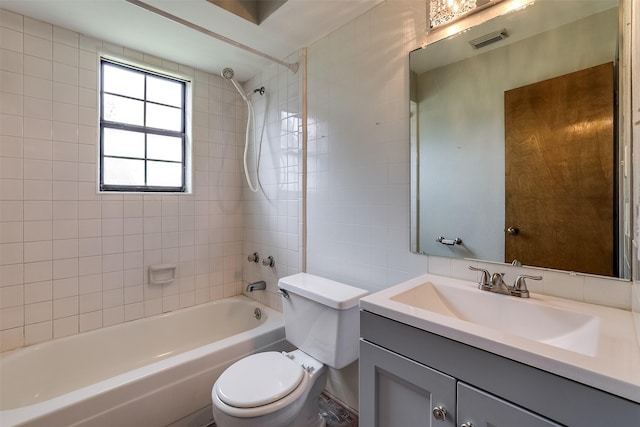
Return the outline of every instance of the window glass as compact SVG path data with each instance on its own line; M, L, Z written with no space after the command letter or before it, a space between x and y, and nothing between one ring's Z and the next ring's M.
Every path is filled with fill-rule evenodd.
M104 181L112 185L135 186L140 186L145 185L144 168L145 160L140 160L126 159L105 157L103 161L103 165Z
M182 162L182 142L180 138L160 135L148 135L147 146L147 155L149 159L173 161Z
M172 187L178 185L180 182L180 177L182 173L182 165L179 163L175 163L152 161L147 161L147 173L148 185Z
M153 102L181 108L183 99L182 94L181 85L177 82L151 76L147 76L147 100Z
M139 99L144 99L144 82L145 76L143 73L127 69L113 64L105 63L103 69L103 91L109 93L116 94Z
M146 116L146 122L148 127L174 131L181 131L182 127L182 121L181 110L174 107L170 107L149 103L147 103Z
M141 132L136 132L109 128L105 128L103 138L103 154L106 156L131 157L145 159L145 134Z
M101 63L100 112L101 137L100 142L100 190L105 191L186 191L185 164L186 143L185 124L185 98L186 82L102 59Z
M104 120L109 121L141 126L144 126L144 102L142 101L114 95L104 94L103 99L103 112Z

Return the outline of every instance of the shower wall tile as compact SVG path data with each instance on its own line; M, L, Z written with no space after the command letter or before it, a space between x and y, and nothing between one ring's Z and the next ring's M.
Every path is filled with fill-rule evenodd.
M0 46L4 49L11 50L17 52L23 52L23 35L21 31L17 31L9 28L2 27L0 30Z
M302 271L303 244L302 239L302 125L301 72L295 73L279 65L271 65L245 84L245 90L251 94L255 110L261 191L253 193L246 184L243 188L244 214L244 250L242 262L244 284L262 280L267 282L267 291L255 291L247 295L281 311L280 297L277 293L277 283L279 278ZM249 172L255 186L256 178L255 171L256 153L250 144L248 160ZM257 251L261 258L259 263L248 263L247 256ZM270 256L275 259L275 267L267 267L261 263ZM296 53L285 59L292 63L302 60L301 54ZM235 122L236 129L244 129L246 117ZM264 86L265 94L261 95L252 91Z
M243 120L246 109L238 94L218 76L77 33L70 30L0 9L0 318L0 352L197 304L241 293L242 285L243 219L240 156L245 130L235 125ZM191 77L194 96L193 121L194 184L192 194L172 195L99 194L96 190L96 166L98 127L98 52L109 51L128 59ZM176 282L159 287L148 283L148 266L167 262L177 265Z

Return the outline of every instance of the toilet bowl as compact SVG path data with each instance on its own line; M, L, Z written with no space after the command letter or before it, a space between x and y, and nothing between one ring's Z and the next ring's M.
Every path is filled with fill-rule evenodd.
M268 352L254 354L237 361L225 371L216 382L212 390L213 415L218 427L324 427L325 422L318 412L318 397L326 385L327 373L326 366L299 350L288 353Z
M327 366L340 369L355 361L358 357L359 316L358 309L359 299L367 294L365 290L304 273L280 279L286 339L299 349L289 353L267 352L250 355L236 362L224 371L212 388L212 411L217 427L324 427L325 423L319 412L318 401L327 381Z

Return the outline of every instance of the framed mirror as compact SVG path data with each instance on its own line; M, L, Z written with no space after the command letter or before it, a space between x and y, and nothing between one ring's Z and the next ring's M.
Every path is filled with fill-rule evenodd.
M495 18L410 53L411 202L411 250L416 253L508 263L629 279L631 170L625 159L630 158L629 143L622 141L618 103L620 33L618 0L541 0Z

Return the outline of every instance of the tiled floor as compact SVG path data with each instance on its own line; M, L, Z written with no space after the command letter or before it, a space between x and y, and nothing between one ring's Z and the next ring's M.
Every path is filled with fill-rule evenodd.
M324 393L320 395L320 412L325 419L327 427L358 427L358 416L331 398Z
M326 421L326 427L358 427L358 419L357 415L350 411L328 396L323 393L320 397L320 412ZM206 427L216 427L215 422Z

